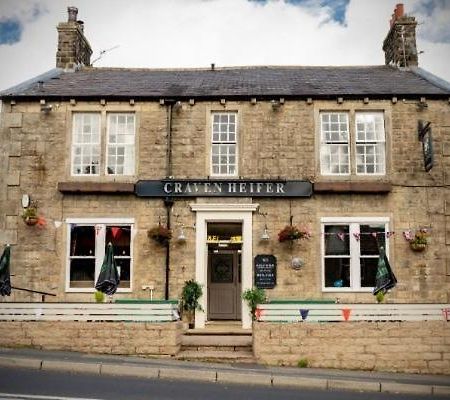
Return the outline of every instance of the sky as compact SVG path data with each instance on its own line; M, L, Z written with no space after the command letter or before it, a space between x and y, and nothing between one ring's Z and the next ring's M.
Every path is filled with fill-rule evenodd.
M212 62L218 67L252 65L384 65L383 41L389 29L389 21L398 0L126 0L0 0L0 91L34 77L55 67L57 40L56 24L67 20L67 5L79 8L78 19L84 21L85 33L93 50L94 67L139 67L150 68L209 67ZM450 82L450 0L404 0L405 12L417 18L417 43L420 67Z

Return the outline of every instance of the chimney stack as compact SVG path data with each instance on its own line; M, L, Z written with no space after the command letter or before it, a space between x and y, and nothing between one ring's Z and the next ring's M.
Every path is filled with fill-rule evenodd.
M92 54L92 50L84 34L84 22L77 20L78 9L75 7L68 7L68 21L59 23L57 27L58 35L58 47L56 57L56 67L66 69L70 69L80 65L89 66L90 64L90 58Z
M385 53L385 65L394 65L398 67L405 67L418 66L418 55L416 43L416 29L417 23L415 18L404 13L404 4L397 4L391 19L390 22L390 29L383 43L383 50Z

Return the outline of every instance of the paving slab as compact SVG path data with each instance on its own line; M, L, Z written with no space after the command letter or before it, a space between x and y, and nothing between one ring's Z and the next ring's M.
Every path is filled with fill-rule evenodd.
M103 375L108 375L129 376L145 378L159 378L159 368L155 367L147 366L141 366L126 364L101 364L100 373Z
M327 388L330 390L350 390L354 391L373 392L380 392L381 386L380 382L375 382L348 380L328 380Z
M431 395L433 387L429 385L421 385L407 384L392 382L381 382L381 392L397 393L408 394L418 394Z
M229 372L217 371L217 382L222 383L230 383L252 385L259 385L272 386L272 378L270 374L254 374L256 373Z
M40 369L42 361L40 359L32 358L23 358L19 357L15 358L5 357L0 357L0 366L12 367L31 368L36 369Z
M160 368L159 373L159 379L170 379L191 380L212 382L216 382L216 370L197 370L193 371L189 369L177 368Z
M64 371L84 373L91 373L100 374L100 363L85 363L68 361L46 360L42 360L42 370Z
M327 390L327 380L325 379L312 378L293 376L284 376L274 375L272 378L274 388L275 387L290 387L307 388L320 389Z

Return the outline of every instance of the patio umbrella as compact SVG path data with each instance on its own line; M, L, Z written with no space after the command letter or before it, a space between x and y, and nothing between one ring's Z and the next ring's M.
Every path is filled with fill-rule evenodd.
M6 245L3 253L0 258L0 295L5 297L5 295L9 296L11 292L10 271L10 246Z
M390 289L396 286L397 280L390 266L389 262L385 253L384 247L380 247L379 250L378 268L377 269L375 287L372 294L376 295L379 291L385 293Z
M112 243L110 242L107 246L105 255L101 269L95 287L97 290L111 296L115 293L119 284L120 279L116 264L114 257L114 252Z

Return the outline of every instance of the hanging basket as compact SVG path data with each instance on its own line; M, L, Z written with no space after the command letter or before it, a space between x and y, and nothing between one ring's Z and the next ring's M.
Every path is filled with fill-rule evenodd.
M410 242L410 247L413 251L418 252L422 252L426 249L427 245L427 244L422 243L418 243Z
M36 225L38 221L38 217L25 217L24 220L25 224L29 226L31 226Z

